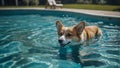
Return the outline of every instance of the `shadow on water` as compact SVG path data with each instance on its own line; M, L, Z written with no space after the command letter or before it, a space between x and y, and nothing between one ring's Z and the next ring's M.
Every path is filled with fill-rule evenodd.
M86 60L88 61L84 61L83 66L93 66L98 67L106 64L100 61L94 60Z
M75 45L77 46L72 46L68 47L70 46L60 47L59 51L59 55L60 59L65 60L69 60L79 64L79 63L82 64L81 60L79 56L80 56L79 53L79 51L80 45Z
M93 66L98 67L104 65L105 65L105 63L98 60L93 60L90 58L97 58L101 57L101 55L96 53L92 53L84 55L85 56L80 55L81 48L80 45L74 45L76 46L72 46L60 47L59 52L60 59L65 60L69 60L74 62L77 63L81 64L82 68L86 66ZM88 58L89 58L89 59L88 60Z
M76 46L72 47L68 47L70 46L67 47L63 48L65 47L60 47L60 51L59 49L60 54L59 54L61 59L66 60L67 58L71 58L73 60L77 63L81 63L79 61L80 59L76 56L79 56L79 47ZM78 60L75 60L76 59Z

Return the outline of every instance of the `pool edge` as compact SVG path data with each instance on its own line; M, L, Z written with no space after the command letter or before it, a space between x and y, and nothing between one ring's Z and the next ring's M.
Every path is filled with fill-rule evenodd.
M48 11L65 11L65 12L81 13L86 15L96 16L96 17L117 18L117 19L120 19L120 16L119 15L117 16L116 15L108 15L107 13L105 16L104 14L91 13L90 11L92 11L91 9L89 12L88 10L79 10L79 9L66 9L66 8L65 9L45 9L45 8L0 8L0 10L48 10ZM102 11L102 12L106 12L106 11ZM120 14L120 12L116 12ZM82 12L85 11L85 12ZM93 10L94 11L94 10ZM86 11L87 11L87 12ZM98 12L98 11L97 11ZM110 11L109 11L110 12Z

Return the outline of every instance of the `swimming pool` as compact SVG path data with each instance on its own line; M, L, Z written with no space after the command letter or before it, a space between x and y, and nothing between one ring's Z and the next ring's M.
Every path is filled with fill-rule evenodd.
M81 56L82 60L86 60L86 61L83 65L84 68L118 68L120 67L119 62L120 64L120 58L119 60L120 54L120 49L119 51L120 45L120 23L119 25L120 20L112 18L110 18L94 16L83 14L71 12L67 12L50 10L0 10L0 68L34 68L32 67L39 68L78 68L81 66L80 65L74 62L70 59L64 60L66 59L61 59L60 55L59 57L59 52L63 52L64 55L64 50L65 50L70 47L63 48L61 49L58 43L57 38L57 34L56 30L55 25L56 20L62 20L63 23L67 26L71 26L76 24L80 22L81 21L86 21L86 25L96 25L100 27L102 29L103 33L103 38L98 41L90 46L84 47L80 51L84 54Z

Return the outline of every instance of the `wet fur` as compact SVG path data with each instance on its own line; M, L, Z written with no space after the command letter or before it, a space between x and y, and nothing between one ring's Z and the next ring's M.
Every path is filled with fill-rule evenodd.
M66 27L63 25L61 21L57 21L56 24L57 29L59 38L60 38L60 33L63 32L64 33L66 37L64 38L69 39L72 41L75 41L76 43L79 42L83 42L81 43L88 41L93 38L96 37L97 37L102 35L102 31L101 30L98 26L85 26L85 22L78 23L78 24L72 27ZM70 34L73 36L68 37L67 38L66 34Z

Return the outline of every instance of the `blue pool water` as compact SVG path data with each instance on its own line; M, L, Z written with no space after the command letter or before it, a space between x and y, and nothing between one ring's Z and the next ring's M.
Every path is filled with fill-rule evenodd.
M5 10L7 11L0 11L0 68L47 68L79 68L82 66L85 68L120 68L120 58L119 60L120 54L120 26L118 22L113 20L114 21L110 21L110 19L105 20L103 17L103 19L91 17L86 15L78 14L63 12L51 12L44 11L46 12L40 11L25 11L21 10L17 11L9 11ZM80 57L84 62L83 64L79 64L71 60L71 56L68 56L66 60L65 56L66 58L66 52L64 51L71 52L69 45L68 47L61 48L58 43L57 38L57 34L55 26L55 22L58 20L62 20L63 23L67 26L71 26L76 24L80 22L81 21L86 21L86 25L96 25L100 27L102 29L103 33L103 37L97 42L88 46L80 48ZM78 60L76 57L76 61ZM62 55L59 54L62 53Z

